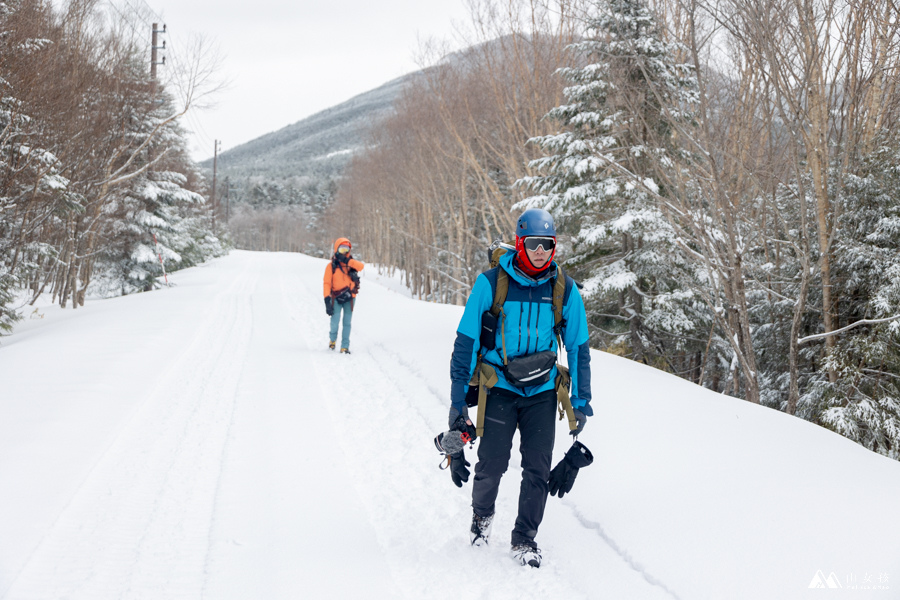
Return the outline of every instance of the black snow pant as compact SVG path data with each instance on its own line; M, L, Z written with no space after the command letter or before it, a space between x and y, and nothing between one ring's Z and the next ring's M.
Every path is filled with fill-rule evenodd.
M501 477L506 472L510 458L513 438L517 425L520 433L521 464L523 471L518 504L518 514L512 534L512 544L526 543L532 545L543 516L549 491L548 481L554 444L557 395L553 389L530 397L524 397L504 389L494 388L489 391L485 408L484 432L479 445L473 485L473 511L483 517L494 513Z

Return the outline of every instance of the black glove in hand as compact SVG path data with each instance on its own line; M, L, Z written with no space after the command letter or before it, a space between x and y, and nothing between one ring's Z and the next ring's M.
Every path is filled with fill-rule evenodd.
M333 301L331 297L330 296L324 298L326 314L329 316L333 316Z
M335 257L338 262L341 263L347 264L349 261L349 253L347 254L342 254L338 253Z
M583 430L586 423L586 415L582 411L578 409L574 409L573 413L576 420L576 429L570 431L570 435L575 436L579 435Z
M549 490L551 496L556 495L560 498L571 491L579 469L590 465L593 461L593 457L590 451L580 442L576 441L573 445L566 453L564 457L556 467L554 467L549 476Z
M459 453L449 456L450 462L451 479L456 486L461 488L463 483L468 481L470 472L467 467L471 466L464 456L464 450L461 450Z

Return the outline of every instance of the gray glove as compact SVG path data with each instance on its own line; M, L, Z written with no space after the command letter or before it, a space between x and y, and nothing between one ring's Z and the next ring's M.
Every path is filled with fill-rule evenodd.
M459 417L463 417L466 421L469 419L468 411L468 407L464 405L461 412L451 405L449 412L448 423L450 428L453 429L456 422Z
M582 411L578 409L574 409L574 416L576 420L576 429L569 432L573 436L579 435L582 431L586 423L586 415Z

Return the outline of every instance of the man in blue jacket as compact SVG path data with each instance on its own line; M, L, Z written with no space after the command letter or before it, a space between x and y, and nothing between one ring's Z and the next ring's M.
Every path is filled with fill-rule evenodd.
M490 533L500 481L508 466L515 430L520 432L523 475L519 495L518 514L511 537L513 558L524 565L539 566L541 558L535 539L546 505L554 439L557 398L555 387L556 367L549 373L549 380L535 385L514 384L504 367L516 359L547 351L558 352L552 299L558 268L555 262L556 234L552 216L542 209L528 209L518 219L516 231L516 249L502 256L497 267L479 275L468 299L458 329L451 361L451 405L449 419L451 428L472 427L465 399L478 358L494 368L498 377L496 384L488 390L473 486L473 515L470 537L473 546L486 544ZM566 350L571 379L571 400L577 422L573 435L582 432L587 416L591 416L590 359L586 313L578 288L570 278L566 277L561 337ZM493 350L482 346L482 315L492 307L499 268L508 274L508 292L494 334ZM457 487L469 479L468 463L460 452L450 464L451 476Z

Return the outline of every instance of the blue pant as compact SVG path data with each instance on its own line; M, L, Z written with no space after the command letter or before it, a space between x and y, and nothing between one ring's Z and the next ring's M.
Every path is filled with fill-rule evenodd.
M341 348L349 349L349 342L351 327L352 311L355 300L345 303L334 303L333 308L334 308L330 324L330 341L334 343L337 339L338 331L342 319L342 331ZM343 310L343 319L340 317Z

